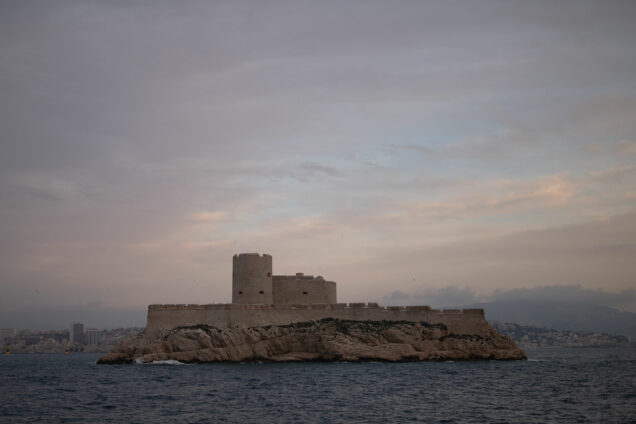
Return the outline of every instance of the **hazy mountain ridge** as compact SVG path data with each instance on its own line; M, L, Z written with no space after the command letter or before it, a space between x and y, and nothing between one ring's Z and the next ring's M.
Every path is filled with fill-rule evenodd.
M543 327L558 330L565 330L586 332L616 334L628 336L632 340L636 340L636 313L621 311L611 307L582 303L511 300L509 301L500 301L476 303L464 306L468 308L484 308L488 321L497 321L537 327Z

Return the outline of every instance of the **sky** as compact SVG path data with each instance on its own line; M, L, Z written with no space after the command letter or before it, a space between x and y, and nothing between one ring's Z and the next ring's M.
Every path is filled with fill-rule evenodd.
M271 253L276 275L303 272L338 282L338 301L379 301L396 292L421 300L448 288L478 297L561 285L603 298L626 294L621 309L636 312L636 50L635 1L216 1L0 1L0 327L20 327L28 314L31 325L46 325L48 318L36 311L68 311L102 309L104 326L126 311L143 310L152 303L225 303L231 300L231 259L235 252Z

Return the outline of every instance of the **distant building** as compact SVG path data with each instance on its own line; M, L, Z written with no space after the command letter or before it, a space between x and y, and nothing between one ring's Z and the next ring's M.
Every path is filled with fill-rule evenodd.
M84 335L85 344L88 345L98 345L102 343L102 332L100 331L96 328L86 328Z
M4 329L0 329L0 341L4 341L3 340L16 335L16 333L15 329L11 328L2 328Z
M84 335L84 325L81 323L74 323L71 325L70 332L70 343L85 344Z

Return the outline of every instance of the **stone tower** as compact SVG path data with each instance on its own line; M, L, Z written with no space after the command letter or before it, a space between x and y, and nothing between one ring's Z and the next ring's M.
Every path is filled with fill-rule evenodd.
M237 304L273 304L273 298L272 256L267 254L261 255L257 253L244 253L233 256L233 264L232 295L232 303Z

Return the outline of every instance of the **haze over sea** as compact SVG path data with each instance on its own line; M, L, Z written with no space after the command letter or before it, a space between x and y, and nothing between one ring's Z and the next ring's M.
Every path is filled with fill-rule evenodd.
M95 365L99 354L39 355L11 355L0 358L0 380L3 384L0 406L0 421L4 423L109 422L145 423L150 422L278 422L282 423L305 422L345 423L358 422L505 423L584 422L623 423L636 421L636 348L551 348L528 350L529 361L426 362L412 363L265 363L186 365L175 363L110 366Z

